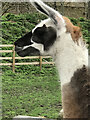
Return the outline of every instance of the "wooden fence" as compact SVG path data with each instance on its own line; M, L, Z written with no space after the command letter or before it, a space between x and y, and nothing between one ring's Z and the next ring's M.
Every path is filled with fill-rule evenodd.
M43 62L43 58L51 58L51 56L36 56L22 57L15 57L15 46L13 45L0 45L1 49L3 47L12 47L12 50L0 50L0 53L13 53L11 57L0 57L0 60L12 60L12 63L0 63L0 66L8 66L6 65L11 66L12 66L12 69L14 73L15 71L15 65L40 65L40 71L42 68L42 64L54 64L54 62L47 62L49 61ZM30 62L16 63L15 60L17 59L39 59L39 62Z

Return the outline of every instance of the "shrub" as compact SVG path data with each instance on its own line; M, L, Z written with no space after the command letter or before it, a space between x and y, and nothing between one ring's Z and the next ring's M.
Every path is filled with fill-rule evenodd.
M42 20L46 18L47 17L41 14L35 13L27 14L29 13L25 14L16 15L9 13L8 13L4 16L2 16L2 39L3 37L2 42L2 44L13 44L14 40L15 41L22 36L34 28L36 24L40 22ZM78 25L79 24L82 30L83 35L85 40L86 40L87 43L90 43L90 33L89 35L90 20L86 20L85 18L80 18L78 19L74 18L70 18L74 25Z

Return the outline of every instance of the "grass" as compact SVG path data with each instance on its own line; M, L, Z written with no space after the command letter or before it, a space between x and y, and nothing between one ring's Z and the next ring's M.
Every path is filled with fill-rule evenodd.
M13 74L9 67L3 67L2 82L2 95L3 93L2 99L3 97L2 106L3 118L11 118L17 115L21 115L38 116L44 116L48 118L57 118L60 110L61 108L61 102L60 87L59 78L55 67L53 66L47 65L49 66L43 65L41 72L39 66L17 66L15 74L14 72Z

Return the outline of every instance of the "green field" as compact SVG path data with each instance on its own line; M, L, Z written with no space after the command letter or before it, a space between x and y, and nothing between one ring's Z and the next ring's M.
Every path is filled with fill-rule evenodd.
M10 71L11 68L7 67L5 68L4 66L3 70L2 79L2 83L3 97L2 95L3 100L2 104L3 108L2 107L3 113L3 118L11 118L17 115L21 115L40 116L44 116L48 118L57 118L60 110L61 108L61 101L60 88L60 84L58 75L55 67L51 65L43 65L41 72L39 66L20 66L16 67L16 71L14 74L11 69Z
M33 66L16 66L15 73L12 72L12 68L8 66L6 67L2 67L2 108L3 118L9 118L9 119L17 115L21 115L40 116L44 116L48 118L57 118L60 110L62 106L61 107L61 102L60 85L59 78L55 66L51 65L43 65L41 72L39 66L35 66L31 65ZM37 13L29 14L24 14L16 15L8 13L4 16L2 16L2 28L0 28L2 31L2 44L13 44L16 40L35 27L36 24L41 20L47 18L41 14L35 14ZM70 18L71 20L75 25L80 24L83 34L84 38L88 44L89 42L90 44L90 33L88 32L90 28L90 21L83 18L76 19L74 18ZM2 55L3 57L8 56L8 57L13 55L12 54L4 53ZM4 60L1 62L13 62L10 60L6 61ZM25 62L28 60L22 60ZM19 62L22 62L20 59ZM9 48L5 48L3 49L7 49ZM34 61L38 61L38 58L37 60ZM30 60L27 61L30 62Z

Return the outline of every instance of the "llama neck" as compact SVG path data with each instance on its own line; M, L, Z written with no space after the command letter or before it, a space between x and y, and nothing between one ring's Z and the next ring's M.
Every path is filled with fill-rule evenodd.
M85 98L87 90L88 89L84 88L83 87L86 82L87 84L87 72L86 68L88 65L88 52L86 48L82 46L79 46L72 41L72 39L67 40L67 38L70 38L70 36L65 39L62 38L60 39L60 43L58 44L57 42L56 45L58 47L54 48L56 49L56 56L54 53L53 59L54 58L56 65L57 68L59 72L61 84L62 102L64 113L64 118L86 118L88 114L87 102L87 98ZM60 48L61 49L58 49L56 48ZM65 42L63 41L65 40ZM82 84L83 82L84 84ZM84 93L83 91L84 89ZM82 94L81 92L82 90Z
M56 46L58 47L54 49L56 49L56 52L53 57L55 61L55 63L59 73L61 82L61 85L64 85L66 83L70 82L70 81L74 74L74 72L83 67L84 64L87 68L88 64L88 51L86 47L84 46L79 46L72 41L72 38L70 41L70 37L66 36L66 41L64 36L64 40L63 38L61 38L59 44L57 41ZM69 39L69 40L67 39L68 37ZM58 48L60 49L57 49Z

